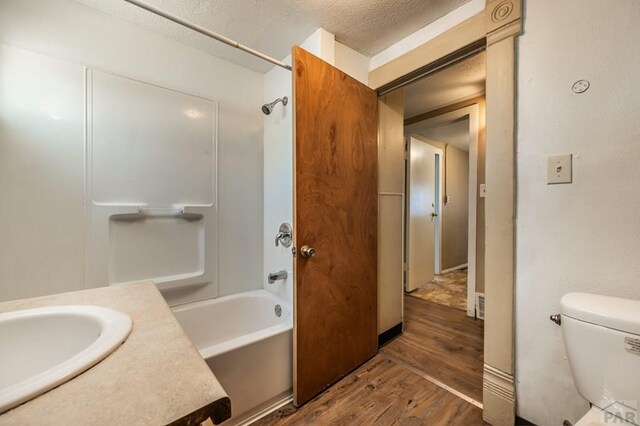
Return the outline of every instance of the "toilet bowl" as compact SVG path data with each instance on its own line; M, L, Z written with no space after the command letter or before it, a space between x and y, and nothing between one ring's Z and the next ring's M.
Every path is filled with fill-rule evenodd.
M561 300L563 337L575 385L580 395L590 402L592 407L575 425L606 425L619 424L640 425L638 414L640 403L640 301L583 293L568 293Z

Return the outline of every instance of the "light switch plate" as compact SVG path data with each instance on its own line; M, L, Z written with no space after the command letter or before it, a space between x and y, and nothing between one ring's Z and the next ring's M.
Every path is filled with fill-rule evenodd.
M561 155L554 155L549 157L548 161L547 180L547 184L555 184L572 183L572 154L563 154Z
M486 195L486 184L480 184L479 187L479 196L480 198L484 198Z

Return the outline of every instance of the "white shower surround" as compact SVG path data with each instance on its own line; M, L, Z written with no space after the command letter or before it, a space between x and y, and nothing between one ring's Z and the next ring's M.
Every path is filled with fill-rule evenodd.
M173 308L176 318L216 376L231 399L233 418L224 424L241 424L259 417L291 400L292 390L292 310L289 302L265 290L255 290L214 299L209 299ZM281 317L276 314L276 305L281 306Z

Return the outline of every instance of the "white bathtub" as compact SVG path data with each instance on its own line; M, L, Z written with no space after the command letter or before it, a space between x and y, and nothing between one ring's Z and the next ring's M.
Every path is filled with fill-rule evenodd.
M231 399L233 418L228 422L235 424L258 417L262 414L289 401L292 387L292 312L289 304L266 290L257 290L193 303L173 308L175 316L221 383ZM280 318L276 314L276 304L281 307L282 312Z

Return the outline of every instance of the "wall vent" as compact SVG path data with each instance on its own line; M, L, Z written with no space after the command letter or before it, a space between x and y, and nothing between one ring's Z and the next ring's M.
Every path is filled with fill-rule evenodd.
M476 293L475 307L476 317L476 318L484 320L485 316L485 297L484 293Z
M626 351L632 354L636 355L640 355L640 339L637 338L625 337L625 343L629 345L629 347L625 348Z

